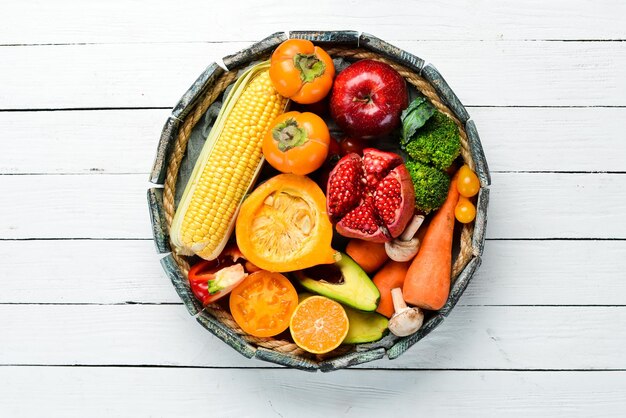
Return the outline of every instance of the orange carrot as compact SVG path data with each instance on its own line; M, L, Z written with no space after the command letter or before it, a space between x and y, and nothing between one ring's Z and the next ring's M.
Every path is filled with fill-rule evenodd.
M452 245L455 217L455 207L459 198L459 193L457 189L456 175L451 182L447 198L443 205L434 215L421 243L418 254L412 262L406 276L403 288L404 299L409 304L430 310L437 310L444 306L449 294L452 257Z
M351 239L347 245L346 252L366 273L370 274L376 271L389 259L386 252L384 243L377 243L356 239Z
M403 262L397 262L390 259L374 277L373 280L381 295L379 304L376 311L381 314L389 318L394 314L394 308L392 299L391 290L395 288L402 287L408 270L411 263L411 261Z

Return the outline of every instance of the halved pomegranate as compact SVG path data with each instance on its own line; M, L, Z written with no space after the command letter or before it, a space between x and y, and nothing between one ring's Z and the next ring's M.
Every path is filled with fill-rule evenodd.
M337 232L345 237L358 238L375 242L386 242L400 235L414 214L415 196L413 185L410 176L399 155L370 148L363 150L363 158L354 152L344 156L330 173L327 185L327 212L332 222L336 224Z

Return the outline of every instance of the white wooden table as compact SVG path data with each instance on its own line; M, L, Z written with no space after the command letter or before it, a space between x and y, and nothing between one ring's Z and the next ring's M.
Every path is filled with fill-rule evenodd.
M626 5L623 1L384 1L311 2L207 1L109 2L4 0L0 20L0 416L207 416L453 416L624 416L626 412L626 68ZM171 108L197 75L210 63L276 31L291 29L354 29L372 33L435 64L464 103L478 127L493 176L487 239L483 264L458 305L441 326L397 360L385 359L349 370L312 374L245 359L213 336L189 316L160 267L151 239L145 192L160 130Z

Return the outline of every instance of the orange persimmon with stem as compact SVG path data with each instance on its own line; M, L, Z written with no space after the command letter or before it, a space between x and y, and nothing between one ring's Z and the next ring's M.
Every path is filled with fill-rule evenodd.
M331 57L321 48L314 45L311 41L300 39L289 39L277 47L271 57L269 75L274 87L281 95L301 104L308 104L318 102L330 92L335 74L335 68Z
M291 111L281 115L274 120L263 141L262 148L264 156L268 163L281 172L303 175L309 174L319 168L325 161L329 150L330 136L326 123L318 116L309 112L300 113L295 111Z

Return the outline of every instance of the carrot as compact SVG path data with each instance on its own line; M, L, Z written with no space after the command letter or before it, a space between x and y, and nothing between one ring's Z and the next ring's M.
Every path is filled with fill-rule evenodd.
M390 259L374 277L373 281L380 293L380 301L376 311L381 314L389 318L394 314L394 307L391 292L392 289L402 287L408 270L411 263L411 261L403 262L397 262Z
M371 274L378 270L388 259L384 243L377 243L356 239L351 239L347 245L346 252L366 273Z
M455 207L459 198L459 193L457 189L456 175L451 182L446 200L442 206L434 215L421 243L419 251L408 270L403 288L404 299L409 304L430 310L437 310L444 306L449 294L452 259L452 245L455 217Z

